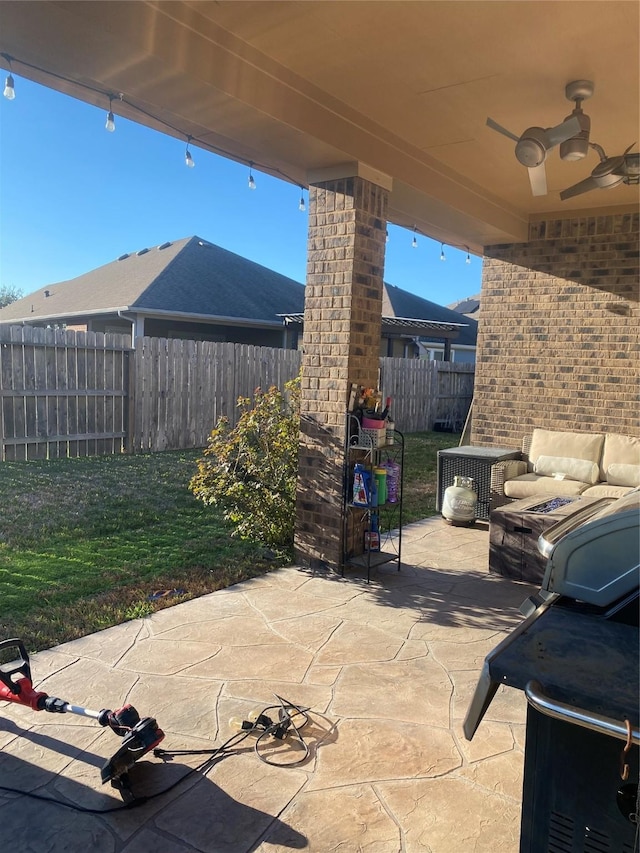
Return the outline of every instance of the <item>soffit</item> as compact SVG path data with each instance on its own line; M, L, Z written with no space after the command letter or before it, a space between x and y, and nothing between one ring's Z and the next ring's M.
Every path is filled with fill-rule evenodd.
M595 191L561 203L558 191L586 177L599 160L594 151L581 163L562 162L554 150L547 163L548 195L537 198L531 196L526 170L515 159L512 142L484 126L488 115L517 134L529 125L555 126L573 109L563 92L568 81L584 78L595 81L595 95L582 106L592 121L591 138L613 156L638 139L638 3L609 0L581 3L540 0L474 2L348 2L261 2L192 0L157 2L6 2L2 2L1 50L36 65L114 92L120 92L177 128L242 160L265 164L297 183L306 183L309 172L357 160L393 178L389 219L444 241L473 247L526 238L528 221L543 214L570 216L628 210L638 203L637 185ZM15 64L14 70L83 99L106 107L104 98ZM162 127L151 118L142 123Z

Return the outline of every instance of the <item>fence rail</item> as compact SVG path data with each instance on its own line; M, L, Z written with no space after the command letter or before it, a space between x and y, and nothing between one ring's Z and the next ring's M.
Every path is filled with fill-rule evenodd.
M237 398L252 396L256 387L282 386L299 373L300 351L227 343L151 338L139 339L132 349L129 336L16 326L0 325L0 448L3 461L165 450L206 446L209 432L222 414L234 424L237 418ZM461 430L472 399L474 365L415 360L380 358L383 394L392 397L395 423L405 432L433 429L434 425Z

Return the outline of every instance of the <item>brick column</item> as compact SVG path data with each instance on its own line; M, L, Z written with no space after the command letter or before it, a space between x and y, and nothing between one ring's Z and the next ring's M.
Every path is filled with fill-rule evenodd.
M296 510L295 558L302 564L338 569L342 561L343 520L343 478L345 451L346 411L351 383L373 387L378 385L381 330L382 298L388 189L358 175L314 183L310 187L308 259L302 351L301 428Z

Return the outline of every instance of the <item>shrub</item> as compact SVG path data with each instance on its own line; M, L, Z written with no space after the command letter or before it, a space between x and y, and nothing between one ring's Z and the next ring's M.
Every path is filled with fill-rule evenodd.
M293 543L300 417L300 377L285 384L284 394L273 385L268 391L255 390L253 404L249 398L240 398L237 406L243 411L236 426L232 429L227 418L221 418L211 433L203 459L198 460L198 473L193 476L190 487L195 496L206 504L215 504L223 510L226 519L234 524L234 534L240 538L258 540L273 548L291 547Z

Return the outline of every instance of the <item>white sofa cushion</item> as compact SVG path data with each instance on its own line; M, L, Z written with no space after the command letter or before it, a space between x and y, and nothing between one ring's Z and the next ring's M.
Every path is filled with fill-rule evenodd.
M539 476L533 473L527 473L506 481L504 485L504 495L512 499L522 499L537 495L554 496L571 496L580 495L588 487L586 483L568 479L558 480L552 477Z
M585 459L579 459L571 457L565 457L541 455L535 460L534 473L542 476L580 481L590 485L597 483L599 478L599 464Z
M533 432L528 457L529 455L530 470L533 470L539 456L549 456L564 457L585 460L595 463L600 463L604 441L604 434L592 433L583 433L565 432L535 428Z
M606 435L600 468L600 480L604 481L608 481L608 468L613 464L625 464L637 466L640 465L640 438L631 436L612 433Z

